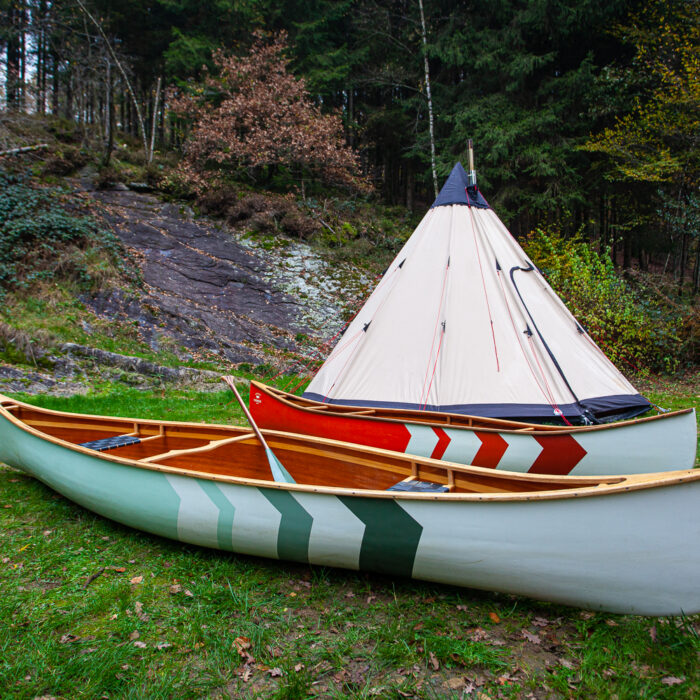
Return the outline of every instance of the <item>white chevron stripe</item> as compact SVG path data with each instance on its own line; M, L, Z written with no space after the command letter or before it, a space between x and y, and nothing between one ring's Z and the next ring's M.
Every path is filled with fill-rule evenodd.
M219 483L219 487L225 497L235 508L233 524L233 550L241 553L274 558L278 558L277 543L281 514L263 495L257 488L237 486Z
M366 525L356 516L338 499L318 494L294 492L293 496L299 503L313 518L308 551L310 563L358 570L360 552Z
M411 438L405 450L406 454L411 454L419 456L430 457L439 440L438 436L432 428L428 426L406 423L405 426L411 435Z
M520 472L527 472L543 450L542 446L532 436L526 435L501 434L501 437L505 439L509 446L500 461L496 468L500 470L504 470Z
M178 537L181 541L214 548L219 548L217 532L219 509L205 493L194 478L173 475L166 475L167 480L180 498L180 505L178 511L177 527Z
M444 429L444 431L450 438L450 442L446 450L441 459L462 464L471 464L474 457L483 444L473 431L467 430Z

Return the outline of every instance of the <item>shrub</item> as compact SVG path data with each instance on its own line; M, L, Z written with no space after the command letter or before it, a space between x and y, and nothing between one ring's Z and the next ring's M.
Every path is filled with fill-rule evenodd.
M83 287L92 287L94 282L91 269L100 267L105 259L96 262L93 248L106 252L109 263L118 269L123 268L123 252L117 237L99 228L90 217L72 215L59 204L64 191L57 188L40 188L32 186L25 177L9 174L0 169L0 299L8 289L25 287L38 280L69 278ZM104 272L100 270L99 278L104 279Z
M616 365L632 370L672 371L678 369L682 359L689 360L689 349L679 335L686 320L650 290L641 285L634 287L618 274L607 251L601 255L580 237L565 238L558 233L549 233L537 228L528 238L524 246L525 250L542 271L550 284L593 339Z

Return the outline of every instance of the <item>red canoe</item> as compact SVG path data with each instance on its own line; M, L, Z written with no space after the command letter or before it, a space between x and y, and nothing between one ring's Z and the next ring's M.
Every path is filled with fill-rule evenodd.
M305 399L253 381L250 392L250 410L259 427L323 437L428 457L501 470L563 475L600 475L656 472L692 468L695 462L697 443L697 429L694 409L688 409L604 425L567 427L550 426L455 414L382 408L378 409L332 405Z

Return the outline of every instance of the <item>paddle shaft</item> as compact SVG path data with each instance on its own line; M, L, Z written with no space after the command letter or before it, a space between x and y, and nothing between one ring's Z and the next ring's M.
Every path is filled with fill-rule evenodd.
M270 449L265 440L262 434L249 411L244 402L236 387L232 377L224 376L222 379L234 393L246 417L254 432L266 450Z

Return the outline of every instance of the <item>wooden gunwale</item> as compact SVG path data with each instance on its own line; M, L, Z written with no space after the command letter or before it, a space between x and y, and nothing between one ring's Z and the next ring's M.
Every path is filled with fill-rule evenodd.
M325 447L334 458L339 458L333 451L338 449L405 462L409 465L426 466L441 472L486 477L490 480L515 481L559 483L565 485L563 490L505 492L489 493L441 493L399 492L303 484L282 483L266 480L217 474L123 458L107 453L100 453L45 433L17 418L2 405L8 399L0 394L0 416L19 429L44 441L89 457L97 461L105 461L125 466L238 485L343 496L347 495L396 500L419 500L458 502L489 502L554 500L593 497L657 487L663 487L700 480L700 470L692 470L623 476L599 477L573 477L503 472L496 476L491 469L473 466L466 466L427 458L418 460L413 456L376 448L359 448L355 445L329 439L303 436L272 430L262 432L289 448L289 442L303 442ZM100 419L107 423L134 423L133 419L67 413L16 402L19 408L63 417L65 421L84 419ZM143 419L139 424L165 428L186 427L195 431L201 424ZM212 425L206 427L226 431L245 431L247 437L253 437L252 431L236 426Z
M375 415L363 415L362 419L381 422L388 421L395 423L418 423L438 427L448 425L452 428L467 428L483 432L516 433L527 432L535 436L596 432L656 421L673 416L690 413L693 409L689 408L622 421L595 425L569 426L553 426L491 418L486 418L450 413L439 414L440 420L435 420L436 412L420 412L403 409L382 408L373 410ZM311 413L315 413L322 410L343 417L354 417L362 407L356 407L326 404L296 396L253 380L250 385L292 408Z

